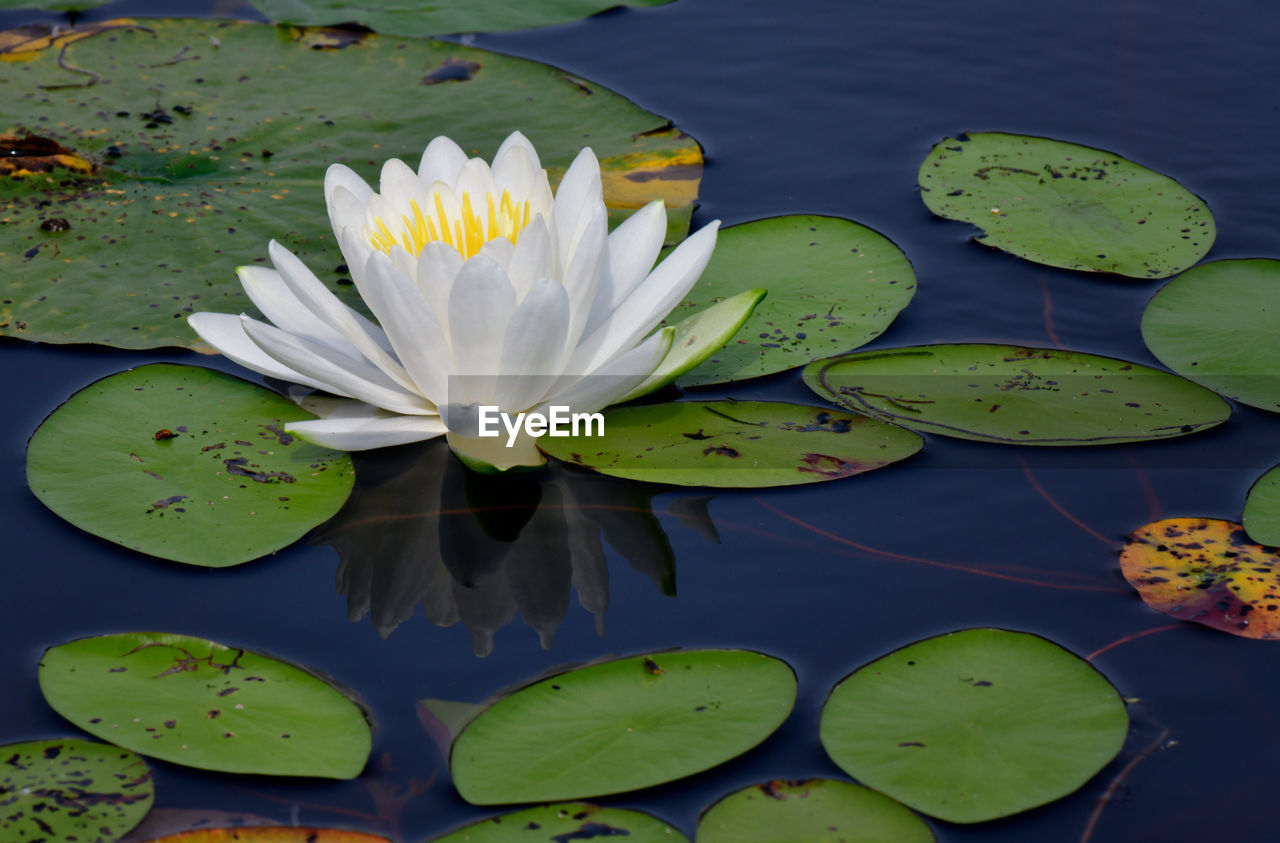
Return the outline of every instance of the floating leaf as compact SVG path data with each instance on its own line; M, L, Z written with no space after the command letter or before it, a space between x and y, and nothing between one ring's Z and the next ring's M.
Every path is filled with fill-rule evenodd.
M729 344L680 380L681 385L690 386L727 382L777 372L863 345L881 334L910 301L917 286L911 265L896 244L869 228L841 218L797 215L775 217L723 228L713 257L684 304L673 312L672 319L701 310L748 287L766 288L768 295Z
M7 841L96 841L106 843L119 839L142 820L150 809L155 791L149 770L137 755L121 748L73 738L7 744L0 747L4 761L0 775L0 839Z
M931 843L935 838L927 825L911 811L883 794L843 781L811 779L802 781L773 781L747 787L726 796L706 811L700 819L697 832L697 843L790 843L794 841L840 841L844 843Z
M1280 261L1263 259L1217 261L1195 266L1165 285L1149 302L1142 316L1142 336L1149 349L1165 365L1184 376L1230 398L1265 410L1280 411L1280 377L1276 376L1280 354Z
M1243 637L1272 640L1280 637L1280 549L1253 543L1241 525L1223 520L1204 518L1171 518L1145 525L1129 535L1120 559L1122 573L1147 605L1174 618L1192 621Z
M795 675L785 663L759 653L733 650L704 650L658 653L595 664L537 682L495 702L465 727L454 743L449 761L455 785L462 797L474 805L575 799L627 791L664 783L711 768L754 747L775 730L792 710L796 687Z
M585 142L598 154L613 223L654 198L668 201L670 240L683 238L700 179L703 159L698 144L658 117L597 86L541 64L447 43L343 31L321 32L242 23L118 20L54 31L50 25L0 34L1 129L22 138L29 128L96 169L90 176L65 169L22 179L0 179L0 205L8 238L0 249L0 333L45 342L94 342L133 348L197 344L183 317L194 311L238 312L250 309L234 267L264 260L272 237L294 250L346 301L359 303L333 238L322 193L323 173L332 162L344 162L376 185L381 161L397 156L415 165L433 134L447 133L470 153L491 158L506 135L517 126L531 138L555 182Z
M618 836L627 838L628 843L688 843L687 838L672 826L648 814L631 810L603 807L582 803L563 803L532 808L497 816L468 825L444 836L432 839L431 843L506 843L510 841L536 843L548 841L572 841Z
M1280 546L1280 466L1276 466L1263 474L1250 489L1246 498L1242 519L1244 528L1252 540L1265 545Z
M1071 351L986 344L942 344L860 352L811 363L804 371L804 382L820 395L844 407L914 429L965 439L1027 445L1091 445L1170 438L1214 427L1227 419L1231 408L1215 394L1175 375L1122 360Z
M1034 262L1077 270L1112 273L1137 278L1167 278L1196 263L1211 247L1217 234L1213 217L1203 200L1172 179L1106 151L1045 138L1001 133L973 133L940 141L922 164L918 176L925 205L940 217L970 222L985 232L975 240Z
M113 375L84 388L55 410L32 436L27 453L27 480L34 494L54 512L81 529L143 553L190 564L219 567L243 563L285 547L336 513L352 489L353 477L349 455L306 444L283 430L285 422L314 418L278 394L218 371L197 367L155 364Z
M1118 754L1129 723L1123 702L1111 684L1085 661L1037 635L996 629L969 629L919 641L864 666L835 686L824 708L820 727L822 744L835 762L855 779L928 815L958 823L978 822L1014 814L1055 800L1076 790Z
M389 843L387 838L373 834L335 829L271 826L263 827L246 827L214 828L185 831L154 839L148 843Z
M250 0L266 17L277 22L313 26L354 22L379 32L410 36L424 36L459 33L508 31L570 22L618 6L644 7L662 5L673 0L515 0L487 0L482 4L460 0L402 0L394 5L356 0Z
M212 809L153 808L139 825L123 839L122 843L145 843L181 832L202 829L213 829L276 826L278 821L260 815Z
M347 779L360 774L370 750L370 728L358 705L327 682L295 666L256 653L189 636L140 631L80 639L46 650L39 668L40 687L49 706L87 732L140 753L185 766L228 772Z
M716 401L708 402L678 402L619 408L604 414L604 436L543 437L538 445L553 457L607 474L631 479L691 486L756 487L803 484L850 476L879 468L915 454L923 443L915 433L862 416L803 405L773 402Z

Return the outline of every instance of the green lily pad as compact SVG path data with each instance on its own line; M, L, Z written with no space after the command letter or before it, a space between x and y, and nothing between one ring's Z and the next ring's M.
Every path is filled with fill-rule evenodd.
M1141 527L1128 536L1120 560L1121 572L1147 605L1171 617L1195 622L1242 637L1265 640L1280 640L1280 553L1276 547L1253 543L1240 524L1219 519L1186 517L1161 520Z
M357 0L250 0L266 17L277 22L312 26L356 22L379 32L410 36L422 36L459 33L508 31L563 23L584 18L610 8L621 6L644 7L662 5L673 0L515 0L487 0L482 4L464 0L402 0L393 5Z
M462 797L473 804L534 802L584 798L654 786L709 769L758 745L784 721L793 707L796 689L795 673L783 662L756 652L728 650L675 651L627 658L587 666L534 683L496 701L465 727L452 746L450 762L454 783Z
M851 783L833 780L810 779L802 781L772 781L744 788L723 798L706 811L700 819L696 836L698 843L822 843L826 841L846 843L932 843L935 838L928 826L916 815L899 803L882 794Z
M1280 413L1280 379L1277 375L1277 362L1280 358L1280 261L1264 259L1214 261L1194 267L1168 283L1150 300L1142 316L1142 335L1147 346L1160 361L1174 371L1225 396L1258 408Z
M555 458L613 476L676 485L742 488L805 484L841 478L869 471L909 457L922 447L922 439L910 431L860 415L798 404L728 400L704 402L677 402L618 408L604 413L604 436L542 437L538 447Z
M293 665L249 651L190 636L140 631L79 639L46 650L39 668L39 686L52 709L89 733L139 753L189 767L226 772L349 779L361 773L371 746L370 727L358 705L329 683Z
M627 837L628 843L688 843L687 838L675 828L649 814L632 810L603 807L580 802L541 806L492 817L466 826L437 838L432 838L432 843L490 843L562 841L583 840L615 836Z
M1116 689L1083 659L1036 635L997 629L968 629L916 642L866 665L836 685L824 706L820 727L822 745L837 764L857 780L929 816L957 823L974 823L1014 814L1056 800L1076 790L1116 756L1126 737L1129 717Z
M141 822L152 806L155 791L150 772L141 758L126 749L73 738L7 744L0 747L0 756L5 759L0 779L0 838L9 841L96 841L108 843L119 839Z
M1247 494L1242 517L1243 525L1249 536L1257 543L1280 548L1280 466L1275 466L1258 478Z
M846 408L914 429L958 438L1013 444L1067 446L1119 443L1181 436L1216 426L1229 418L1230 406L1212 392L1176 375L1122 360L1072 351L987 344L941 344L859 352L814 362L804 370L804 382L818 394Z
M193 565L223 567L253 560L286 546L335 514L352 491L353 474L349 455L306 444L282 429L286 422L315 418L278 394L221 372L197 367L155 364L112 375L85 387L54 411L33 435L27 449L27 481L33 493L55 513L85 531L143 553Z
M735 339L679 380L683 387L727 382L778 372L863 345L881 334L911 299L917 286L913 269L901 250L883 235L849 220L824 216L796 215L775 217L732 226L719 231L716 252L686 301L672 313L671 319L702 310L748 286L766 289L769 297L759 305Z
M937 216L968 222L983 230L977 241L1040 264L1138 278L1164 278L1195 264L1208 252L1216 236L1215 221L1205 202L1174 180L1109 152L1046 138L1000 133L970 133L938 142L920 167L918 178L925 204Z
M298 253L328 286L353 305L360 305L331 231L321 188L330 163L345 162L376 186L382 162L396 156L415 166L431 136L446 133L470 153L490 158L514 126L530 137L555 182L583 144L590 144L599 158L612 223L656 197L667 200L670 240L682 240L701 177L702 157L697 143L656 116L610 92L545 65L452 44L344 31L295 30L260 24L154 20L89 23L51 36L29 31L11 43L0 37L1 130L31 130L40 137L14 142L38 150L46 137L72 154L28 158L24 178L0 178L0 206L8 235L0 249L0 334L48 342L93 342L132 348L198 344L184 317L194 311L250 311L234 269L263 260L272 237ZM77 88L89 78L57 66L64 46L64 63L99 75L95 85Z

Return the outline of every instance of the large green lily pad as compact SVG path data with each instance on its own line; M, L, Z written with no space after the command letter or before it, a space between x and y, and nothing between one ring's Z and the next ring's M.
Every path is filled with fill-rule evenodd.
M134 753L121 748L73 738L7 744L0 747L0 758L5 759L0 774L0 839L17 843L43 841L97 841L107 843L120 839L149 813L154 797L154 786L145 762Z
M716 252L686 301L672 313L671 320L701 310L748 287L766 288L768 295L732 341L678 381L683 387L719 383L774 373L861 346L882 333L911 299L917 286L913 269L901 250L883 235L849 220L824 216L796 215L768 218L725 228L719 232Z
M876 469L913 455L923 445L920 437L910 431L860 415L796 404L729 400L704 402L678 402L618 408L604 414L604 436L542 437L538 446L555 458L618 477L688 486L759 487L803 484L841 478Z
M1276 547L1280 547L1280 466L1275 466L1259 477L1247 494L1242 517L1243 526L1250 537L1257 543Z
M410 36L423 36L455 33L505 31L537 27L577 20L616 6L648 7L665 4L673 0L494 0L477 3L472 0L402 0L394 5L363 0L250 0L261 12L273 21L310 26L355 22L379 32Z
M278 394L226 374L198 367L155 364L113 375L87 386L54 411L33 435L27 450L27 481L34 494L55 513L85 531L143 553L195 565L221 567L253 560L286 546L335 514L349 495L354 479L349 455L309 445L283 430L285 423L314 417Z
M674 827L646 813L625 809L604 807L583 803L563 803L536 807L497 816L468 825L453 832L432 839L431 843L508 843L587 840L608 837L627 837L627 843L688 843L687 838Z
M970 629L938 636L909 645L860 668L836 686L825 704L820 725L821 740L831 758L851 776L923 813L951 822L974 823L1010 815L1056 800L1076 790L1118 754L1127 734L1128 720L1124 705L1115 688L1084 660L1039 636L997 629Z
M189 767L227 772L349 779L361 773L371 746L370 728L359 706L329 683L293 665L249 651L190 636L139 631L80 639L46 650L39 668L40 688L52 708L85 731L139 753Z
M1203 200L1172 179L1106 151L1045 138L1001 133L969 133L937 143L920 167L918 177L925 205L938 216L968 222L984 231L975 240L1040 264L1140 278L1168 277L1196 263L1211 247L1217 234L1213 217Z
M1182 375L1232 399L1273 412L1280 412L1280 378L1276 364L1280 359L1280 261L1264 259L1214 261L1194 267L1167 283L1149 302L1142 316L1142 335L1149 349L1162 363Z
M720 764L761 743L790 713L796 693L795 675L785 663L760 653L727 649L657 653L594 664L537 682L496 701L464 728L453 744L449 761L454 783L463 798L475 804L535 802L583 798L638 789L678 779Z
M25 161L23 178L0 178L0 206L7 234L0 255L0 334L50 342L92 342L134 348L197 344L184 316L194 311L238 312L252 308L235 275L235 266L266 261L266 244L273 237L297 252L328 285L354 305L358 301L330 229L321 187L330 163L345 162L376 186L382 161L398 156L415 167L425 145L436 133L449 135L471 153L490 159L514 126L530 137L555 182L582 145L591 145L601 162L605 195L614 222L655 197L668 201L671 240L683 238L702 173L699 145L655 115L604 89L547 66L452 44L348 32L301 30L258 24L155 20L97 22L50 35L31 30L0 35L0 81L6 93L0 105L0 132L15 132L5 156ZM39 138L51 139L72 155L18 155L45 149ZM57 66L62 62L98 76L90 87L87 76Z
M1280 640L1280 549L1252 541L1240 524L1219 519L1182 517L1161 520L1141 527L1128 536L1120 560L1122 574L1149 606L1174 618L1192 621L1243 637L1267 640Z
M1175 375L1130 362L1073 351L986 344L939 344L853 353L812 363L804 370L804 381L818 394L846 408L914 429L953 437L1011 444L1068 446L1117 443L1177 437L1216 426L1229 418L1230 406L1212 392Z
M828 843L933 843L934 835L921 819L901 804L873 790L843 781L810 779L801 781L772 781L744 788L723 798L706 811L700 819L697 832L697 843Z

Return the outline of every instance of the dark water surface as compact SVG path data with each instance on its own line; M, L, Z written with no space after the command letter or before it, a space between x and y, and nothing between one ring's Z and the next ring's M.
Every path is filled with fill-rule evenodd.
M282 781L200 773L156 762L157 806L235 810L306 824L355 825L419 840L485 814L454 794L441 757L414 714L419 697L475 700L555 665L670 647L731 646L757 649L788 659L800 676L797 712L763 747L706 775L603 802L650 810L692 834L699 810L732 789L765 779L841 775L816 740L819 705L838 678L898 645L977 624L1037 632L1082 655L1172 621L1146 608L1119 578L1116 557L1122 536L1155 518L1188 515L1238 519L1248 485L1280 457L1280 418L1243 406L1218 430L1179 441L1068 451L1006 449L933 437L908 464L844 481L786 490L705 493L551 478L542 490L543 502L585 500L611 540L603 627L569 595L562 519L523 537L529 556L507 581L545 633L564 611L550 650L519 620L504 624L516 597L493 594L465 610L474 630L497 629L489 656L478 660L466 624L439 629L418 611L382 639L369 618L352 623L335 571L358 593L365 583L385 633L421 593L392 587L421 577L412 550L421 534L335 531L253 564L217 572L154 561L78 532L41 507L24 486L24 443L41 419L72 392L98 377L154 359L236 367L182 352L136 353L3 342L2 483L8 600L2 623L3 740L46 738L75 732L42 702L34 677L42 649L74 637L148 628L199 635L311 664L359 690L378 718L370 770L353 783ZM971 243L966 226L933 218L918 198L915 171L935 141L962 131L997 130L1049 136L1112 150L1177 179L1208 201L1220 231L1209 258L1279 257L1280 17L1270 3L1236 0L1215 5L1133 0L843 3L832 0L681 0L666 7L610 12L577 24L465 39L476 46L544 61L611 88L669 119L703 144L708 162L694 225L808 211L848 217L883 232L905 250L920 277L917 298L875 346L973 340L1067 347L1155 364L1138 334L1140 311L1161 283L1117 281L1033 265ZM1015 818L971 827L931 823L940 841L1080 841L1111 779L1168 729L1163 741L1127 773L1092 829L1092 841L1279 839L1273 806L1280 746L1278 647L1186 624L1121 643L1094 661L1132 703L1132 740L1116 761L1073 796ZM362 483L378 481L405 512L447 508L461 487L440 488L431 447L379 455L361 466ZM814 401L792 372L722 390L736 397ZM447 522L463 575L483 578L484 546L462 522ZM653 491L652 507L674 554L674 574L637 509ZM118 3L93 11L89 20L156 10L156 3ZM0 12L0 26L40 20L39 13ZM409 782L435 776L434 786L397 803ZM604 595L599 583L579 589L598 614ZM696 512L704 503L720 537L717 545ZM396 476L412 458L427 482ZM423 143L449 126L422 126Z

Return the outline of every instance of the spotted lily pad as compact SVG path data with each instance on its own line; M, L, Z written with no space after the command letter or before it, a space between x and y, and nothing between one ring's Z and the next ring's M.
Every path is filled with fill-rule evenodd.
M1149 302L1142 316L1142 335L1149 349L1161 362L1182 375L1239 402L1280 413L1280 379L1277 375L1277 362L1280 358L1280 261L1263 259L1215 261L1191 268L1165 285Z
M1056 800L1076 790L1118 754L1127 734L1128 720L1123 702L1113 686L1083 659L1036 635L997 629L969 629L919 641L863 666L837 685L825 703L820 726L822 744L835 762L855 779L930 816L956 823L980 822L1013 814Z
M39 685L50 707L87 732L139 753L189 767L228 772L348 779L361 773L371 745L370 728L358 704L328 682L296 666L257 653L190 636L139 631L79 639L46 650L39 668Z
M1280 549L1253 543L1241 525L1224 520L1192 517L1164 519L1141 527L1128 537L1119 562L1124 576L1149 606L1172 617L1192 621L1243 637L1268 640L1280 639Z
M690 312L699 312L748 286L766 289L769 294L730 343L679 380L681 385L690 386L727 382L777 372L860 346L879 336L910 301L917 287L913 269L901 250L883 235L849 220L825 216L797 215L763 219L721 229L713 257L686 301L672 313L672 321Z
M355 22L380 32L411 36L423 36L457 33L506 31L558 24L583 18L616 6L648 7L669 3L673 0L522 0L487 0L482 5L468 0L405 0L392 4L353 0L250 0L260 11L273 21L310 26Z
M843 843L933 843L934 835L921 819L898 802L870 789L842 781L818 779L799 781L773 781L747 787L726 796L706 811L700 819L697 834L698 843L793 843L797 841L839 841Z
M848 409L918 430L959 438L1013 444L1067 446L1117 443L1177 437L1212 427L1228 419L1231 407L1214 393L1175 375L1122 360L1077 352L1001 345L954 344L907 347L854 353L811 363L804 371L804 382L820 395Z
M19 179L0 177L0 211L7 233L0 252L0 334L50 342L93 342L132 348L197 344L183 317L194 311L251 311L234 268L263 260L272 237L296 251L328 286L353 305L359 304L330 227L321 188L329 164L342 161L376 185L382 161L398 156L415 166L432 135L445 132L470 153L490 158L516 125L534 142L554 184L585 142L600 158L605 196L613 223L654 198L667 200L670 241L682 240L701 177L702 153L694 140L611 92L545 65L448 43L344 31L330 32L212 21L114 20L59 30L0 33L0 131L24 138L28 130L92 165L88 175L55 165L50 172Z
M17 843L44 841L116 841L139 823L151 808L155 791L151 775L142 759L126 749L73 738L17 743L0 746L0 758L4 759L0 774L0 839Z
M463 798L476 805L577 799L638 789L686 777L731 759L762 742L789 715L795 698L796 676L785 663L760 653L731 650L699 650L660 653L599 663L545 679L499 699L468 723L454 742L449 760L454 783Z
M278 394L216 370L156 363L110 376L79 391L50 415L33 435L27 451L27 480L34 494L54 512L81 529L134 550L175 561L211 567L240 564L285 547L336 513L352 490L353 476L349 455L309 445L284 432L284 423L314 417Z
M1107 151L1040 137L998 133L970 133L938 142L920 167L918 177L925 205L938 216L972 223L983 231L976 241L1040 264L1138 278L1166 278L1194 264L1209 251L1217 234L1212 214L1201 199L1174 180Z
M153 839L148 843L390 843L386 837L366 833L334 829L272 826L259 827L247 827L209 828L185 831Z
M920 437L910 431L863 416L809 406L774 402L714 401L666 403L614 409L604 415L604 435L539 439L539 446L553 457L610 475L646 481L692 486L757 487L804 484L851 476L891 464L914 454L923 445Z
M432 839L431 843L514 843L529 842L591 840L608 837L625 837L628 843L688 843L687 838L672 826L648 814L632 810L604 807L583 803L563 803L536 807L497 816L468 825L453 832Z

